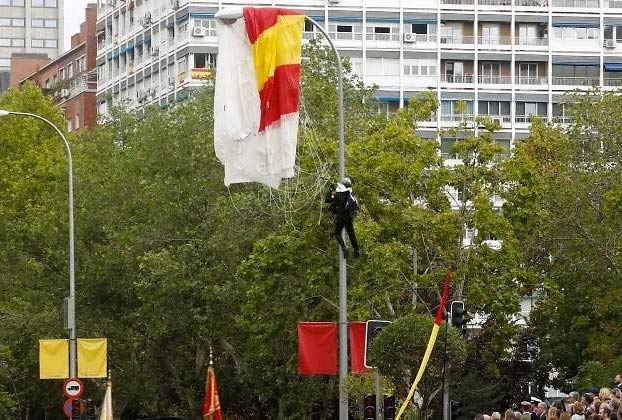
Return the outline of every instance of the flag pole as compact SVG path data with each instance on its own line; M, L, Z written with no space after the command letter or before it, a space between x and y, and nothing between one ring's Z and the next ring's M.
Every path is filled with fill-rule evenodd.
M348 361L347 312L347 269L345 255L339 245L339 262L339 420L348 420L347 365ZM337 83L338 139L339 144L338 159L338 173L340 182L345 176L345 151L344 104L342 59L332 40L323 27L310 17L305 15L305 19L311 23L325 38L336 57L337 71ZM215 18L226 24L232 23L243 16L243 8L238 6L224 8L215 14ZM345 233L342 229L341 234L345 241Z

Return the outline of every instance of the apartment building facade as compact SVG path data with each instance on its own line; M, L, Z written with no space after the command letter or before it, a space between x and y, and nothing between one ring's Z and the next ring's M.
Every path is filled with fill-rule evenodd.
M487 116L499 122L501 129L495 135L501 145L509 151L513 139L524 137L528 132L531 116L536 115L551 121L568 122L564 101L566 92L590 89L595 86L611 91L622 85L622 0L293 0L277 1L243 0L239 2L220 0L118 0L110 4L101 4L98 21L98 67L99 71L98 106L100 112L105 112L110 100L127 100L139 105L153 103L165 105L187 96L189 89L202 85L217 57L217 43L214 15L219 9L235 4L290 7L300 10L322 24L343 54L350 57L354 70L368 83L377 85L382 112L393 112L424 91L434 92L442 106L432 120L420 123L419 132L423 137L436 138L437 128L454 126L461 121L472 121L475 116ZM449 158L453 138L441 140L442 154ZM304 37L309 40L320 36L311 24L306 24Z
M80 32L71 36L71 49L53 60L46 58L43 63L37 63L32 54L13 54L11 64L12 80L11 85L20 86L27 82L31 83L42 88L45 93L52 96L55 103L63 109L69 131L87 127L94 127L97 122L96 97L97 87L97 73L96 69L97 47L96 34L97 4L88 4L85 10L85 20L80 26ZM16 80L14 76L19 74L23 75Z
M64 0L0 0L0 93L10 86L10 77L11 57L12 53L29 53L43 55L53 58L59 55L63 50L64 13L63 15Z

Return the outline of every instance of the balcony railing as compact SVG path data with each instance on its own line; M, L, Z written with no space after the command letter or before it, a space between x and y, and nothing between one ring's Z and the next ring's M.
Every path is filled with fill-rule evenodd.
M569 124L572 122L572 118L569 116L554 116L553 118L553 122L558 123L565 124Z
M561 7L584 8L599 8L599 0L553 0L552 7Z
M415 33L409 35L414 38L412 43L415 44L420 43L433 42L435 43L437 39L437 35L435 34L413 34Z
M583 86L599 86L599 78L593 77L563 77L553 76L552 81L553 79L553 85L562 85Z
M511 6L512 0L478 0L478 4L480 5L497 6Z
M622 8L622 0L609 0L607 4L607 7L610 8Z
M490 119L494 121L497 120L503 123L510 123L511 121L511 115L496 115L480 114L479 117L489 118Z
M333 39L338 40L356 40L358 41L362 40L362 33L358 32L329 32L329 36Z
M511 37L497 37L483 36L479 36L478 41L480 48L484 48L492 46L511 45Z
M515 118L515 122L520 123L528 123L530 122L532 118L542 118L546 119L547 116L545 115L529 114L531 115L516 115Z
M547 79L546 77L542 77L520 76L516 76L515 81L516 79L516 84L521 85L527 85L538 86L547 85Z
M366 36L366 40L371 41L398 41L400 40L399 33L367 33Z
M622 86L622 78L604 78L604 86L613 87L618 87Z
M544 7L548 7L548 0L516 0L516 6L525 6Z
M471 114L442 114L441 117L441 121L454 122L459 122L465 120L469 121L473 120L473 115Z
M448 35L441 35L441 44L464 44L473 45L474 41L474 37L472 36L466 36L454 35L456 36Z
M511 76L489 75L478 75L478 83L483 84L511 84Z
M442 4L455 5L472 5L474 4L474 0L442 0Z
M441 76L441 81L445 83L473 83L473 75L471 74L454 75L448 74L444 74L442 75Z
M516 45L521 46L547 46L548 44L548 38L538 37L531 37L527 38L521 37L516 37L515 42Z

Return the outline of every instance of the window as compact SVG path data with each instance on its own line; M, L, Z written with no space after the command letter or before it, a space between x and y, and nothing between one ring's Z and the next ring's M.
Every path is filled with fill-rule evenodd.
M482 29L482 33L481 40L482 44L498 44L500 41L500 26L497 24L483 24Z
M15 27L24 27L25 25L25 19L21 18L13 18L11 21L11 25Z
M427 24L411 24L411 29L412 33L419 34L427 34L428 32Z
M305 19L304 26L304 32L314 32L314 26L310 21L306 20Z
M15 38L13 39L12 40L12 46L15 47L25 47L25 39L21 38Z
M345 33L349 33L353 32L353 30L352 26L346 25L337 25L336 30L338 32Z
M44 26L44 20L42 19L31 19L31 27L35 28L39 28Z
M554 35L556 39L574 40L599 39L599 27L554 27Z
M210 53L203 53L205 54L198 53L194 53L194 68L211 68L215 67L216 61L216 54Z
M56 48L58 47L58 43L56 39L47 39L43 42L45 42L45 48Z
M0 26L11 26L11 20L8 18L0 18Z
M481 83L485 83L492 84L500 82L500 63L490 62L487 63L485 62L481 64Z
M529 122L531 116L547 117L547 102L522 102L518 101L520 102L516 102L516 122Z
M69 63L67 66L67 76L68 78L72 78L74 75L74 68L73 63Z
M44 86L46 89L50 88L50 80L49 78L45 80Z
M55 19L46 19L45 22L45 27L48 28L57 28L57 20Z
M44 40L42 39L32 39L31 42L31 46L34 48L43 48L44 44Z
M508 116L511 114L510 109L510 101L478 101L478 112L480 115L499 116Z
M44 7L44 0L32 0L32 7Z
M77 59L77 73L81 73L85 71L86 70L85 63L85 57L83 56Z
M58 71L58 79L62 81L63 80L65 79L65 68L60 68Z
M11 45L11 39L9 38L0 38L0 47L10 47Z
M0 6L24 6L24 0L0 0Z

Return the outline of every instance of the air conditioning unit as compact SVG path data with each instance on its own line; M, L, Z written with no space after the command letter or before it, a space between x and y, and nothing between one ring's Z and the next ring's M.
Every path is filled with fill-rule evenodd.
M159 48L157 47L151 47L150 54L152 56L158 56L159 54Z
M607 48L612 49L616 47L616 41L613 39L606 39L604 43L604 47Z
M404 33L403 36L403 42L406 43L416 43L417 40L416 37L417 34L413 33Z
M70 90L68 89L62 89L60 95L63 98L68 98L70 95Z
M499 117L491 117L492 122L494 122L500 125L503 125L503 118Z
M207 34L206 28L195 26L194 28L193 26L192 35L195 37L205 37Z

